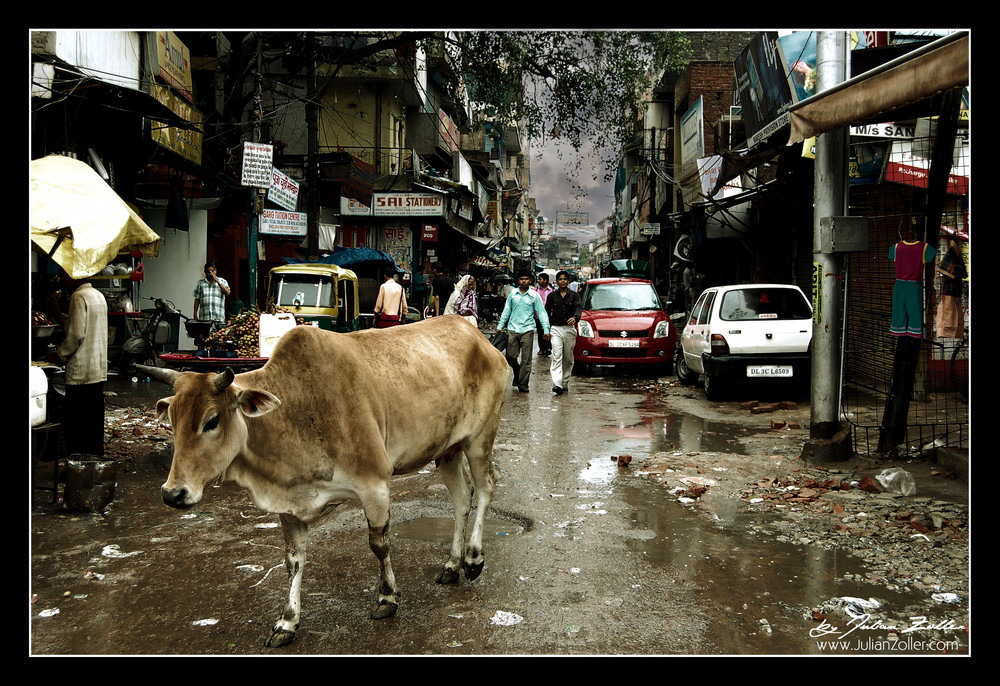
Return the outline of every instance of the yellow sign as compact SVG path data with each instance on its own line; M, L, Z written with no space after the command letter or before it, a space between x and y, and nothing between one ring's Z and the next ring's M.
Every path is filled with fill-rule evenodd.
M189 50L172 31L156 31L155 36L155 45L150 52L154 62L152 66L156 71L156 75L179 92L189 101L193 103L193 81Z
M198 131L187 130L171 127L158 121L151 121L151 137L154 142L199 165L202 160L202 133ZM153 97L183 119L199 125L202 120L202 113L185 100L172 93L168 87L152 84L151 91Z

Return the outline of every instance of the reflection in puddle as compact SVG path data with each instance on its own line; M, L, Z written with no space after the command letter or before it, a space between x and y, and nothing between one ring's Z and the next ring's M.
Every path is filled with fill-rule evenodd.
M454 527L454 519L449 517L422 517L393 524L391 530L393 536L425 541L450 544ZM486 517L483 537L515 535L523 532L523 528L517 524L493 518Z
M619 445L627 446L633 443L650 452L671 450L709 452L725 452L735 454L745 454L737 436L745 436L746 432L732 426L709 421L703 418L681 413L656 416L642 416L638 423L610 425L602 427L601 433L607 435L607 441Z

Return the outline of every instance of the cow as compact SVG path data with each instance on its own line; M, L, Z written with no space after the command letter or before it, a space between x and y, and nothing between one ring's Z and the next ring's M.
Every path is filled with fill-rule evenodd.
M386 329L371 329L341 334L301 324L282 335L267 363L259 369L238 374L229 369L219 373L199 373L141 367L147 374L173 385L174 395L157 402L157 416L173 428L174 452L168 477L160 490L165 505L186 509L200 502L207 485L231 480L247 489L256 506L279 517L283 531L289 587L287 601L265 645L279 648L293 641L300 622L300 595L309 527L346 499L359 499L368 522L369 544L381 568L378 595L371 617L378 620L394 616L400 599L389 555L390 476L416 471L433 461L452 497L455 519L450 555L436 581L441 584L478 578L484 566L482 543L484 520L494 490L492 449L512 375L507 361L478 329L457 314ZM467 536L467 521L474 496L477 510Z

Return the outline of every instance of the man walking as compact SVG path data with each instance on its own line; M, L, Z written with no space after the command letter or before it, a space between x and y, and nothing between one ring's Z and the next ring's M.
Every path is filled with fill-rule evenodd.
M574 363L574 350L576 338L576 324L582 315L582 303L578 292L569 288L570 282L568 272L559 271L556 278L558 290L548 295L545 308L549 318L552 350L550 373L553 384L552 391L558 396L566 391Z
M506 353L509 360L519 361L519 373L516 381L519 391L528 393L535 331L535 315L540 319L544 339L549 339L549 325L548 316L538 294L530 289L532 278L530 272L523 272L518 274L518 289L512 291L508 297L497 325L497 330L506 330L508 337Z
M548 294L553 293L553 288L549 284L549 277L547 273L541 272L538 276L538 284L535 289L536 293L540 296L544 308ZM536 332L539 338L539 356L547 356L551 355L552 345L550 341L544 338L540 321L537 317L535 318Z

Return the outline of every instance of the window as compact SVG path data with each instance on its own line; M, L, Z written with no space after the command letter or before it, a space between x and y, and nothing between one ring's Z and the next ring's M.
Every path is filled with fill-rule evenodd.
M276 304L280 307L295 307L293 306L332 308L336 306L332 280L328 277L294 274L296 275L283 275L279 284Z
M588 310L637 311L660 310L661 306L655 290L651 285L640 283L631 284L627 283L617 283L613 284L600 284L588 287L584 300L583 309Z
M719 314L723 320L740 321L763 319L778 319L782 320L801 319L809 319L812 315L809 305L802 293L795 289L787 288L747 288L729 291L724 294Z
M713 291L709 293L705 296L702 308L698 315L698 319L696 323L700 325L705 325L709 323L714 303L717 293Z

